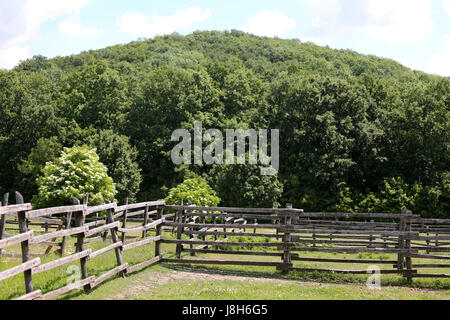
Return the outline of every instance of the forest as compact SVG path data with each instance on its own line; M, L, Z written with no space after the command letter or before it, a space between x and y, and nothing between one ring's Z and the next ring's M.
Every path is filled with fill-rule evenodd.
M289 40L256 36L234 30L195 32L185 36L173 34L52 59L37 56L22 62L11 71L0 70L0 194L18 189L28 202L36 195L46 164L60 157L64 148L89 146L94 148L115 184L117 201L157 200L168 196L170 189L190 178L201 177L217 194L221 205L238 207L279 207L291 202L295 207L315 212L377 212L398 213L405 208L425 217L450 217L449 135L450 131L450 79L408 69L395 61L348 50L337 50L296 39ZM280 166L278 176L262 176L257 165L173 165L170 152L177 143L171 141L171 133L180 127L193 131L194 121L202 121L204 129L280 129Z

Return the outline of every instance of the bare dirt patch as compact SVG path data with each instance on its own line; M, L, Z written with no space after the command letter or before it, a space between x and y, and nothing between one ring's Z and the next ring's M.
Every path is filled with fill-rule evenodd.
M170 282L173 282L185 280L200 281L230 281L253 282L269 283L288 284L297 284L302 286L317 287L326 286L326 284L310 282L305 282L293 280L277 279L258 277L240 276L228 274L221 274L204 272L190 271L181 271L176 270L168 272L150 272L143 279L135 280L131 286L126 288L121 292L107 300L123 300L132 299L137 295L157 288Z
M293 284L306 287L327 287L334 284L328 283L324 283L309 281L294 280L271 278L246 275L236 275L225 271L223 272L211 272L204 270L172 270L168 272L148 272L138 279L133 280L131 284L123 289L121 292L107 299L108 300L124 300L133 299L144 292L155 290L159 287L171 282L183 281L187 280L192 281L218 281L251 282L287 284ZM413 288L407 288L403 287L400 289L423 293L432 292L434 291L432 290ZM365 288L365 284L350 284L355 288ZM384 288L396 288L390 286ZM345 284L340 285L345 286Z

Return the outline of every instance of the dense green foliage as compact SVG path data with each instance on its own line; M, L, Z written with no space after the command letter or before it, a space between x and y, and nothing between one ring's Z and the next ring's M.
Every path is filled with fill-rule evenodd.
M106 166L100 162L95 150L85 146L80 147L65 148L60 157L51 162L48 162L42 170L42 175L37 179L38 189L38 194L33 197L33 206L38 207L64 206L74 198L82 199L86 193L89 193L89 200L91 205L99 205L105 203L105 200L113 200L117 192L113 181L108 175Z
M216 194L214 190L208 185L204 179L200 177L195 178L187 179L182 183L176 187L170 189L169 193L165 200L167 204L175 205L179 205L179 199L183 199L186 203L190 201L193 204L200 206L209 206L213 207L217 206L220 202L220 198Z
M0 192L18 189L29 199L37 191L33 181L47 161L55 157L63 147L87 144L95 146L117 185L119 201L126 196L133 198L140 183L137 199L144 200L165 198L169 189L184 181L185 175L171 162L170 153L175 143L171 141L171 133L178 128L193 130L193 120L203 121L203 129L216 128L223 131L228 128L280 129L280 173L271 179L260 177L247 167L224 168L211 166L191 166L189 170L205 178L226 205L267 206L290 202L304 210L354 211L365 210L398 212L404 207L427 216L449 216L449 133L450 79L413 71L391 60L361 55L349 50L334 50L299 41L257 37L236 31L226 32L211 31L182 36L175 34L49 60L41 56L25 61L10 72L0 71Z

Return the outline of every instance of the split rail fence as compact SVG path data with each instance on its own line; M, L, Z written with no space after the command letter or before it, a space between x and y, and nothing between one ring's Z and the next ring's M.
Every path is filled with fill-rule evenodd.
M351 270L319 268L301 268L295 265L295 261L319 263L389 265L380 270L380 274L398 274L410 280L414 278L450 278L450 274L417 272L423 269L450 269L450 263L441 263L450 259L450 219L424 219L405 210L398 214L374 213L309 213L291 206L275 209L207 207L191 205L184 205L181 199L179 205L166 205L162 200L119 206L115 203L106 203L100 206L88 207L88 196L81 202L77 199L72 200L74 205L34 210L16 191L16 205L8 205L8 194L4 197L0 212L0 250L20 243L22 264L0 272L0 281L24 273L26 294L20 300L41 299L52 299L75 289L83 288L87 291L119 273L123 276L159 262L183 264L218 265L240 265L274 267L281 271L326 272L353 274L368 274L367 269ZM43 293L33 288L32 276L79 260L81 270L81 280L51 292ZM93 259L114 250L117 266L99 277L89 276L86 265L89 260ZM154 243L154 258L132 266L123 260L122 252ZM342 254L388 254L396 259L348 259L340 257L326 258L314 256L315 252ZM32 258L30 247L35 245L47 246L46 254L56 247L61 258L42 264L39 257ZM213 254L222 257L239 256L250 257L246 260L216 259L203 259L195 256L199 254ZM64 257L67 237L76 237L76 253ZM107 237L112 244L94 252L90 249L85 249L85 244L97 241L106 242ZM175 245L174 255L167 259L162 252L161 244ZM6 226L16 225L19 233L15 235L8 233ZM438 263L414 263L414 259L429 259ZM165 239L162 231L172 232L174 239ZM44 232L30 231L30 226L41 226ZM130 234L138 234L141 240L127 239ZM256 257L264 257L264 261L259 261Z

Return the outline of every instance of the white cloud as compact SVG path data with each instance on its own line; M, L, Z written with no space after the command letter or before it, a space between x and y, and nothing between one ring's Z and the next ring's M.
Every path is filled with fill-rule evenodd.
M29 52L29 48L25 47L15 46L16 47L11 47L3 49L0 49L0 68L12 69L19 61L24 60L25 60L31 56Z
M426 65L426 71L430 73L437 74L443 76L450 76L450 34L446 34L444 37L444 41L443 50L433 55Z
M366 13L368 14L367 27L367 31L370 37L375 40L381 40L389 42L402 42L424 40L429 32L432 28L432 17L431 19L432 8L430 0L369 0Z
M442 4L443 7L445 12L446 12L449 17L450 15L450 1L446 0L447 1L443 1Z
M262 10L253 17L249 17L248 23L243 29L243 31L254 34L260 36L266 36L271 37L276 36L281 37L291 30L296 27L296 21L283 14L279 11L274 11Z
M297 0L298 2L303 4L307 6L311 12L313 19L311 23L312 27L322 27L327 25L331 25L336 23L338 17L342 10L340 0L323 0L319 1L315 0Z
M312 15L312 19L310 28L305 34L306 38L311 38L322 39L332 41L336 38L351 38L353 34L361 33L366 35L373 40L377 40L396 43L424 40L432 28L432 11L431 0L323 0L319 1L313 0L296 0L300 3L306 6Z
M145 15L141 13L126 13L122 15L117 24L118 27L121 32L137 35L152 37L153 36L173 33L173 32L187 28L199 23L209 18L212 14L210 9L206 9L204 10L198 7L188 7L186 10L176 11L174 15L170 16L161 16L155 13L150 19Z
M91 0L16 0L18 1L2 2L2 9L0 13L0 68L11 68L16 65L19 61L30 57L28 48L24 46L24 43L37 37L41 26L45 21L55 19L63 15L70 15L79 12L81 8L88 4Z
M79 21L71 19L68 20L64 21L62 21L59 25L59 30L63 33L71 36L84 37L94 37L103 34L103 30L95 29L91 29L82 27Z

